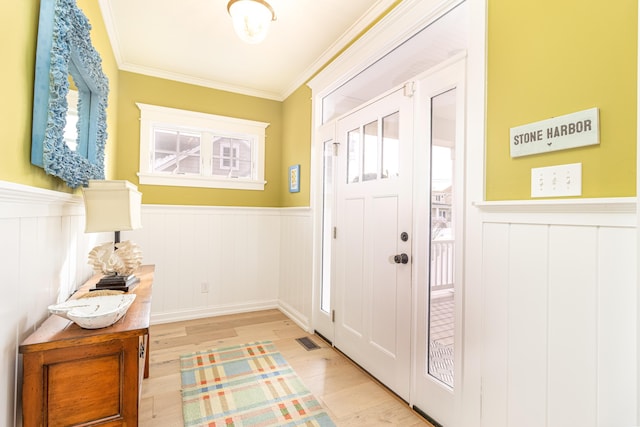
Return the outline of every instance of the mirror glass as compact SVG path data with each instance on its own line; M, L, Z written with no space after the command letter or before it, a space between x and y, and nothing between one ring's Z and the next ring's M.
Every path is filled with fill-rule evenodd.
M85 15L76 5L74 0L41 0L36 58L33 117L31 163L45 169L46 173L59 177L71 188L87 185L90 179L104 179L104 152L107 134L106 129L106 111L108 92L108 81L102 69L100 56L91 44L90 32L91 27ZM71 88L77 95L69 94Z
M67 96L67 107L66 122L64 130L64 142L71 151L76 151L78 144L78 102L79 94L77 90L73 89L69 89Z

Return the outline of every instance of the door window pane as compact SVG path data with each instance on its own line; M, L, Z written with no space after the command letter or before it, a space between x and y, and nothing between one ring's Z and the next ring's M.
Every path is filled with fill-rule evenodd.
M364 168L363 181L375 180L377 179L378 161L378 120L364 125L364 142L363 146L364 164Z
M399 111L383 118L382 123L382 163L381 178L390 178L399 176Z
M348 145L347 156L348 154L347 165L347 183L355 183L360 181L361 167L360 138L360 128L347 132Z

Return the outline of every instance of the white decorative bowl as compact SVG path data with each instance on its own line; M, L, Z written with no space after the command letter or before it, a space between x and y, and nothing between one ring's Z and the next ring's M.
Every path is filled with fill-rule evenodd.
M106 327L115 323L122 318L135 299L136 294L123 294L119 295L110 295L82 298L70 300L60 304L52 305L48 307L50 313L55 314L73 321L81 327L87 329L97 329Z

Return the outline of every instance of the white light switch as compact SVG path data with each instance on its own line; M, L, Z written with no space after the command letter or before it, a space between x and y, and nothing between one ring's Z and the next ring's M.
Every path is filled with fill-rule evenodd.
M581 178L582 172L581 167L581 163L568 164L531 169L531 197L550 197L581 196Z

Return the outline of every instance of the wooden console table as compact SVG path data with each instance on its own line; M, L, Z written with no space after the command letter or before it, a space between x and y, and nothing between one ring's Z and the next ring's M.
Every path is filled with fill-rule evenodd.
M75 425L138 426L138 409L142 379L148 377L148 341L152 286L154 265L140 267L136 274L141 281L131 292L137 295L135 300L123 318L109 327L95 330L85 329L68 320L53 314L19 346L19 350L23 357L23 388L22 392L23 426L71 426ZM73 299L85 293L96 283L100 276L94 276L74 294Z

